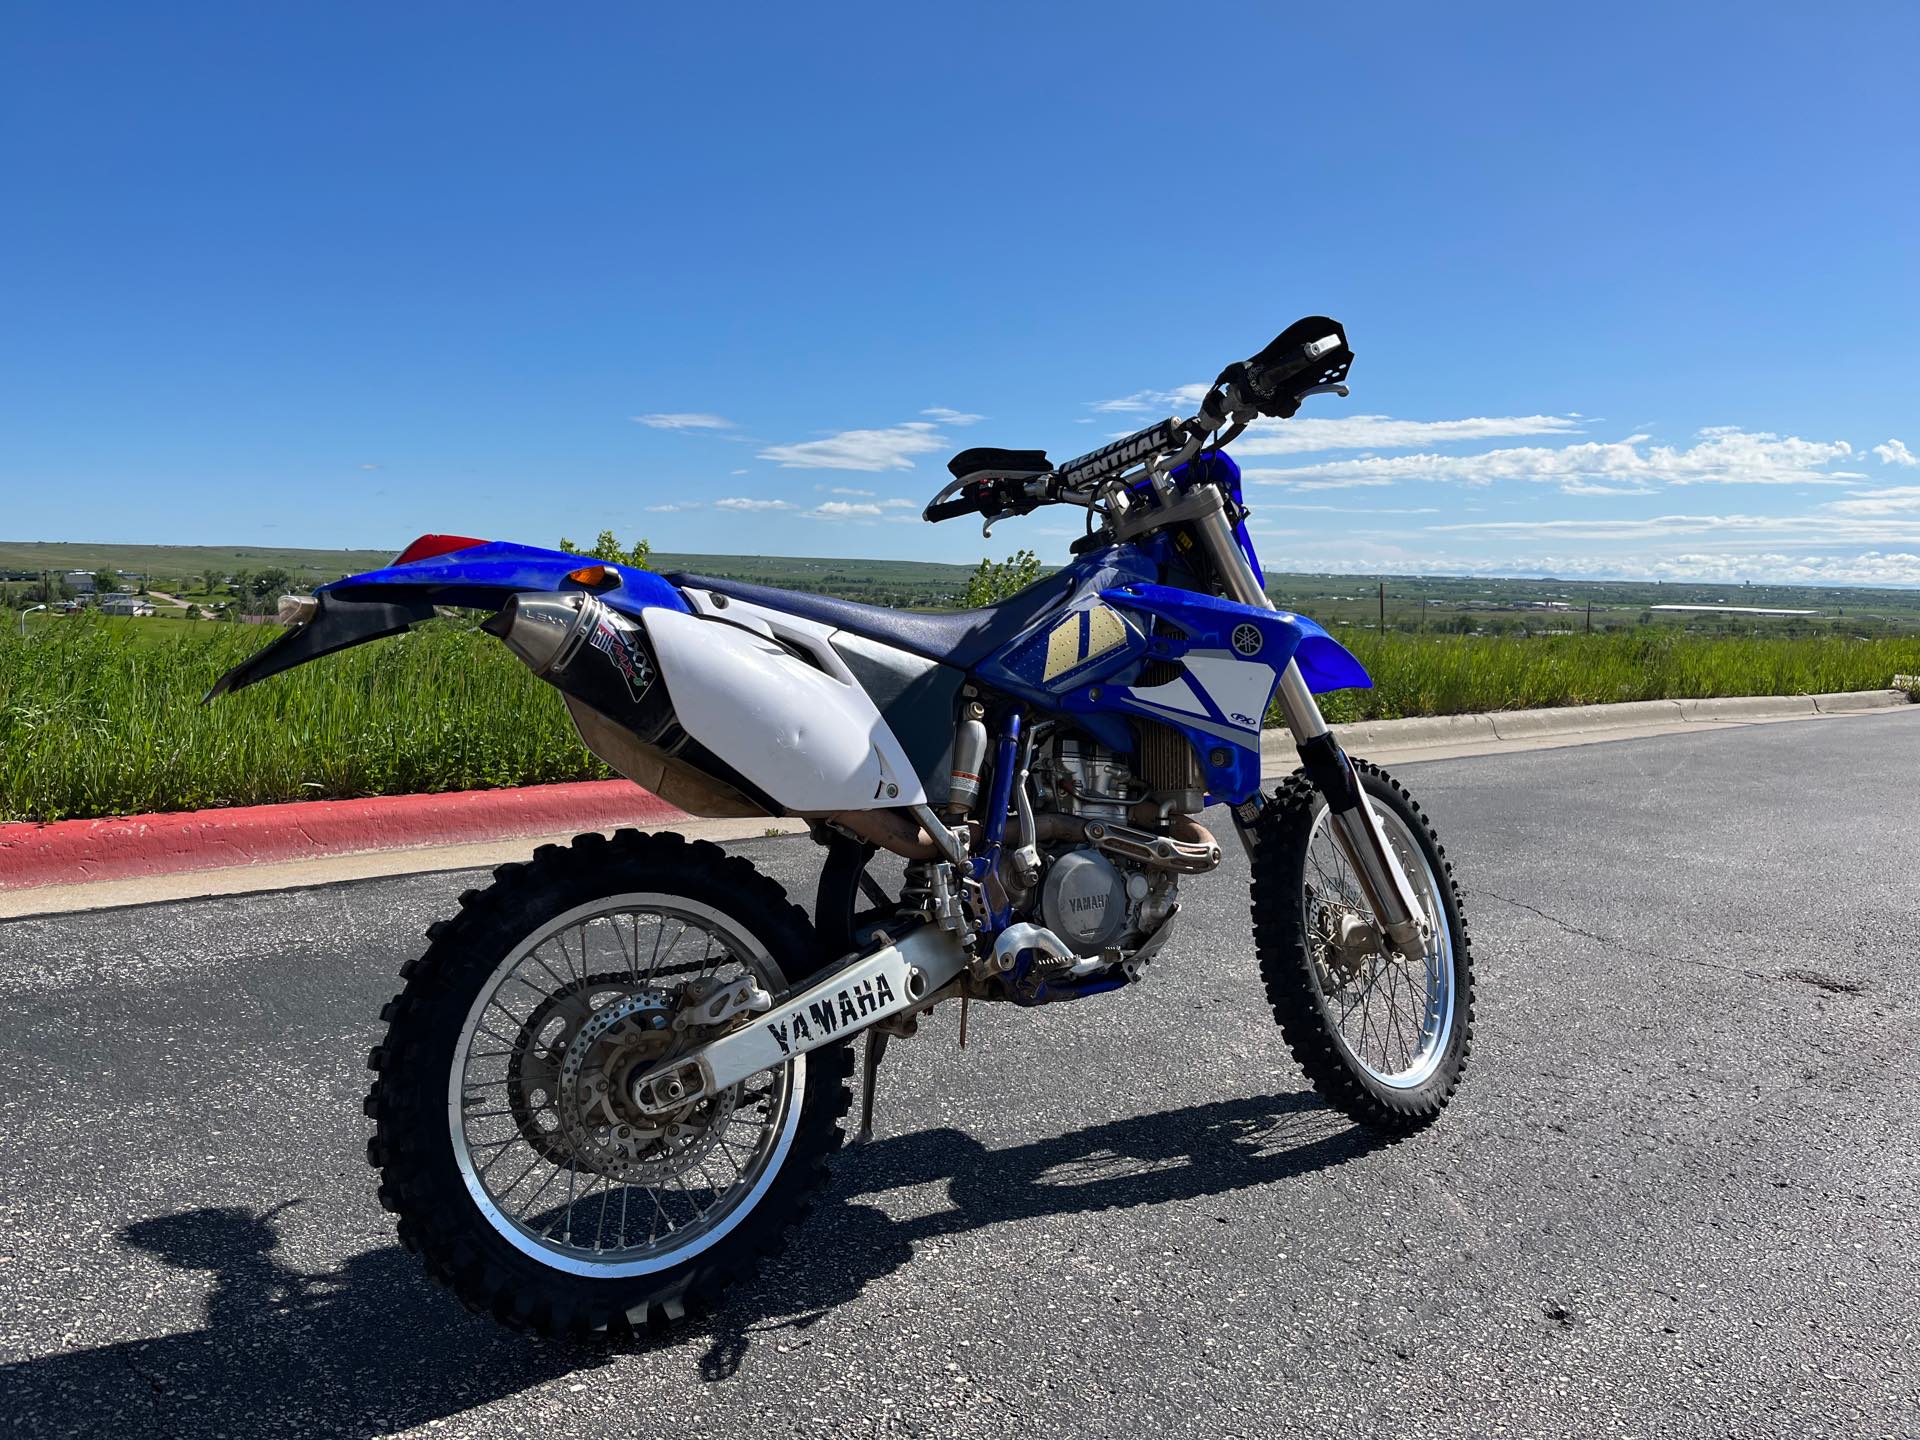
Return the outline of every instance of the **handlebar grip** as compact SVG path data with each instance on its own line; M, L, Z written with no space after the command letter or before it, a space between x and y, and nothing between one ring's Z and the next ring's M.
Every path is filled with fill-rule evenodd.
M960 497L945 502L929 505L923 514L923 519L929 522L937 523L971 513L980 513L981 508L978 498L964 493Z

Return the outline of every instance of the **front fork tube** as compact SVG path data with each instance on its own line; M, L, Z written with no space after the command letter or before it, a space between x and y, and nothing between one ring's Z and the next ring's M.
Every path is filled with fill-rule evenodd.
M1425 918L1397 854L1387 840L1378 815L1351 762L1332 735L1296 663L1290 660L1276 690L1280 710L1294 739L1307 777L1328 800L1330 824L1335 844L1354 871L1380 929L1395 948L1412 957L1423 953L1427 942Z
M1290 660L1275 694L1310 781L1326 796L1335 843L1356 875L1379 928L1393 946L1408 956L1424 953L1426 925L1417 898L1352 765L1331 734L1296 662ZM1232 599L1253 608L1276 609L1239 547L1221 501L1209 512L1188 522ZM1237 808L1235 817L1244 843L1251 849L1253 820L1258 818L1258 805Z

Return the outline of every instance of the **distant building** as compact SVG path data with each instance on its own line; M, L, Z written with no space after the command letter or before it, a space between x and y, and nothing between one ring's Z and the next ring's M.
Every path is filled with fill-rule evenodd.
M113 593L100 598L99 607L102 614L124 616L151 616L155 614L155 608L149 601L131 593Z
M95 573L86 571L68 571L63 579L76 595L90 595L96 593Z

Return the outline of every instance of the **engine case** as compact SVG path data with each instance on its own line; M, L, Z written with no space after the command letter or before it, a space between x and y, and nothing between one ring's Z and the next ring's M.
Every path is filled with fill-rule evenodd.
M1050 864L1042 884L1040 903L1042 918L1047 927L1079 955L1094 956L1116 943L1129 926L1129 898L1127 877L1107 857L1092 849L1076 849L1061 855Z

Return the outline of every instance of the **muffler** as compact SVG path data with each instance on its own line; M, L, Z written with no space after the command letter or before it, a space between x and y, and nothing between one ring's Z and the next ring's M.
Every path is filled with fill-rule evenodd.
M748 817L780 813L779 806L683 732L676 719L670 695L641 624L585 592L524 592L514 595L480 627L495 636L539 678L562 692L582 743L612 769L666 801L693 814L710 817Z

